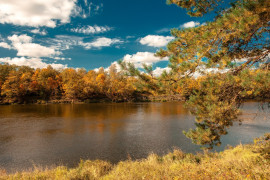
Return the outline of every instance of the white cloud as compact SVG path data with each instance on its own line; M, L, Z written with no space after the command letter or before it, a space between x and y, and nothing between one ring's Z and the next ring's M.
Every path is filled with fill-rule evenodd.
M32 43L32 37L26 35L22 35L18 36L19 35L12 35L14 36L9 36L8 39L13 42L12 43L13 49L17 50L18 51L17 56L37 57L52 57L52 56L60 54L60 53L53 48L51 47L47 47L34 43Z
M153 75L156 77L160 76L165 70L168 74L171 70L171 68L167 67L164 68L158 67L154 70L153 71ZM119 65L117 61L113 61L115 62L112 62L110 66L104 69L104 71L109 72L109 70L111 66L115 66L117 72L120 72L122 70L120 65ZM100 68L96 68L96 69L93 70L97 72L98 72ZM142 71L141 71L142 73L144 72Z
M102 11L103 11L103 3L97 4L95 4L91 2L89 4L89 13L93 14L97 14Z
M71 31L73 32L85 34L94 34L103 33L111 30L112 28L105 26L98 26L94 25L96 26L86 26L79 28L72 28Z
M77 16L85 19L86 18L92 15L94 15L98 14L103 11L103 3L100 3L96 4L92 2L91 1L91 0L87 1L89 0L84 0L84 3L79 6L77 6L75 7L73 12L74 16Z
M58 50L67 50L74 46L79 46L79 44L83 42L83 37L74 36L62 35L58 35L54 38L49 38L46 42L46 43L51 45L51 47L53 47Z
M185 23L179 27L186 28L192 28L200 25L200 23L198 22L191 21L186 23Z
M55 55L58 53L52 48L51 48L39 45L40 44L30 43L23 44L17 43L19 44L14 44L14 46L18 52L17 55L18 56L38 57L49 57L53 55Z
M164 61L168 61L168 58L164 58L162 59L158 57L154 56L154 53L148 52L137 52L136 54L130 55L128 54L124 56L123 60L124 62L128 62L132 63L137 67L142 67L143 64L147 64L149 65L157 62Z
M141 68L143 67L142 65L144 64L151 65L154 63L156 63L162 61L168 61L168 58L165 58L161 59L158 57L154 56L154 53L148 52L137 52L136 54L130 55L128 54L124 56L123 61L124 62L129 63L133 63L137 68ZM168 72L172 69L167 67L166 68L162 68L158 67L153 71L153 75L157 76L161 74L164 70ZM103 69L108 72L110 67L113 65L115 65L117 72L119 72L121 71L121 67L118 63L117 61L113 61L110 66L106 68ZM94 69L94 71L98 72L100 68L104 68L102 67Z
M168 74L171 70L171 68L167 67L163 68L158 67L153 71L153 75L157 77L160 76L165 70Z
M0 58L0 62L5 63L12 64L20 66L28 66L34 68L45 68L49 65L56 69L62 69L67 67L68 66L63 64L59 64L51 63L53 64L48 64L42 61L42 59L38 58L32 58L18 57L12 58L6 57L8 58Z
M61 53L54 48L56 47L48 47L40 45L41 44L32 43L33 39L33 38L25 34L23 35L14 35L10 36L5 40L12 41L10 45L5 42L0 43L0 46L4 46L5 48L17 50L17 55L18 57L11 58L11 57L0 58L0 63L4 63L13 64L20 66L24 66L23 65L35 68L44 68L50 65L54 68L57 69L62 69L67 67L67 65L65 64L57 64L56 61L61 60L70 60L70 58L66 58L60 57L59 56ZM48 63L44 62L45 59L40 58L42 57L51 58L54 60L54 63Z
M135 36L126 36L126 39L130 39L137 38Z
M81 46L86 49L90 49L97 48L99 49L103 47L107 47L117 44L123 43L123 41L119 39L115 38L111 39L112 38L101 37L91 42L84 42L84 38L82 37L74 36L60 35L59 35L55 37L57 38L51 39L46 43L53 45L52 46L56 49L61 50L65 50L70 49L75 46Z
M186 23L185 23L179 26L179 28L192 28L198 26L203 26L207 24L205 23L201 23L193 21L191 21ZM177 27L166 27L161 29L155 32L159 33L158 34L162 33L166 33L172 31L170 30Z
M70 16L73 15L76 8L76 4L77 0L0 0L0 23L8 23L16 25L27 26L37 27L41 26L52 27L56 27L58 21L61 23L68 23L70 20Z
M8 44L5 42L0 42L0 47L8 49L12 49L12 47Z
M117 72L120 72L121 70L121 66L119 65L117 61L113 61L115 62L112 62L110 66L104 69L104 71L109 72L109 70L111 66L115 66ZM101 67L99 68L95 68L94 71L98 72Z
M168 28L163 28L156 31L158 33L164 33L171 32L169 31L173 28L172 27L170 28L166 27Z
M25 34L23 35L19 35L21 36L16 35L10 36L9 35L8 40L12 41L13 44L20 43L28 43L32 42L32 37L28 36Z
M86 49L99 48L104 47L108 47L114 44L118 43L122 43L124 41L120 41L122 40L116 38L112 39L110 38L103 37L99 38L94 41L89 43L79 42L79 45L83 46Z
M84 0L85 4L85 6L88 6L88 0Z
M143 45L145 45L155 47L162 47L167 45L170 41L174 39L174 37L170 36L165 36L153 35L149 35L145 37L140 39L140 43Z
M225 68L227 69L210 68L205 67L207 66L202 65L197 67L195 72L191 74L191 77L196 78L200 77L206 74L212 74L221 73L225 73L229 71L230 69Z
M32 33L41 35L45 35L48 33L44 30L41 31L40 29L34 29L30 31Z
M71 58L58 57L55 57L52 59L57 60L64 60L62 61L67 60L71 60Z

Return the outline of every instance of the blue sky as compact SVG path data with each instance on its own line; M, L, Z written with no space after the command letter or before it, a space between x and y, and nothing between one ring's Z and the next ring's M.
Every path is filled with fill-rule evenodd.
M159 59L152 55L160 48L164 48L169 41L173 39L170 35L169 29L174 28L187 28L201 25L212 18L211 14L200 18L193 18L188 16L184 10L173 5L167 5L165 0L138 0L134 1L114 0L27 0L20 1L16 0L0 0L0 62L21 65L27 65L36 68L40 68L45 67L49 64L56 68L70 67L77 68L84 68L88 70L102 67L106 68L119 59L135 63L136 67L140 67L142 63L152 64L156 67L164 68L167 65L168 59Z

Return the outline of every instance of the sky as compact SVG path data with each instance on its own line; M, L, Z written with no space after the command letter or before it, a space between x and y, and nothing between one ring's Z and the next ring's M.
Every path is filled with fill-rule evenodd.
M187 15L185 10L173 5L167 5L165 0L138 0L134 1L120 0L0 0L0 63L6 63L20 65L26 65L35 68L43 68L49 65L58 69L69 67L76 68L84 68L87 70L95 69L101 67L106 68L121 59L125 61L134 63L137 67L141 67L143 63L152 64L155 69L155 74L164 70L168 63L168 58L161 59L154 56L154 53L161 48L166 48L166 44L174 38L170 34L170 28L189 28L199 26L206 22L211 20L214 16L209 15L199 18L191 17Z

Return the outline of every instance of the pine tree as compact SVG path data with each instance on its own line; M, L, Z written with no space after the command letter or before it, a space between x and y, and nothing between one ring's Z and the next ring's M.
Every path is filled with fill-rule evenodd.
M269 57L270 53L270 0L238 0L231 3L231 7L219 12L214 21L205 23L198 27L183 29L172 29L171 34L176 38L168 44L166 49L160 49L156 54L158 57L169 57L169 65L172 69L170 73L163 73L161 77L148 79L145 73L140 72L130 64L120 63L124 70L128 71L130 75L136 76L151 87L150 91L154 89L161 92L160 89L171 89L175 93L179 93L185 98L186 106L196 117L196 124L197 128L183 133L188 137L192 139L194 143L201 145L209 145L209 149L216 145L221 145L220 139L221 135L227 134L227 129L232 126L234 121L240 121L238 117L240 112L239 108L242 102L247 98L259 98L263 100L270 97L269 67L270 65ZM168 0L168 4L174 4L187 10L189 15L194 16L202 16L219 7L222 2L218 0ZM202 77L195 79L194 75L199 73ZM214 69L218 69L218 73L210 73ZM144 70L147 72L148 68Z
M269 62L270 46L269 35L270 29L269 25L270 19L270 1L266 0L240 0L231 4L231 7L221 12L217 16L215 20L195 28L181 29L172 29L171 33L176 39L168 44L166 50L161 49L157 54L159 57L170 57L170 65L173 69L171 73L167 78L177 83L181 82L183 88L189 84L194 72L204 73L208 76L200 82L198 87L190 88L190 92L185 92L186 100L186 105L196 117L196 129L192 129L188 132L184 132L186 136L192 139L194 143L202 145L207 145L211 148L215 145L220 145L220 139L221 135L227 134L227 129L232 126L234 121L239 120L238 116L240 112L238 108L245 98L252 96L260 99L269 98L270 93L269 86ZM195 16L201 16L216 7L219 1L211 0L170 0L169 3L173 3L179 6L187 9L189 14ZM261 84L264 88L252 87L249 85L258 83L254 77L260 74L265 81ZM227 73L220 73L212 74L206 73L210 68L217 68L221 72L225 69ZM245 78L245 74L250 74L251 68L255 68L255 64L258 69L265 69ZM242 78L242 83L235 81ZM253 83L250 79L254 79ZM238 62L245 61L242 63Z

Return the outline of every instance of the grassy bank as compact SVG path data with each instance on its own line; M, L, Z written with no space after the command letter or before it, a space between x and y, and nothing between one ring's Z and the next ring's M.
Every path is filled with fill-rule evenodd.
M192 154L186 154L179 150L177 150L162 157L152 154L148 158L135 161L129 160L121 162L116 165L112 165L111 163L97 160L95 161L81 161L76 168L68 169L67 167L61 166L51 169L37 169L31 172L20 172L13 174L7 174L3 171L0 171L0 179L121 179L125 180L130 179L227 179L270 179L270 134L255 140L254 144L248 145L241 145L231 148L219 153L207 153L194 155Z

